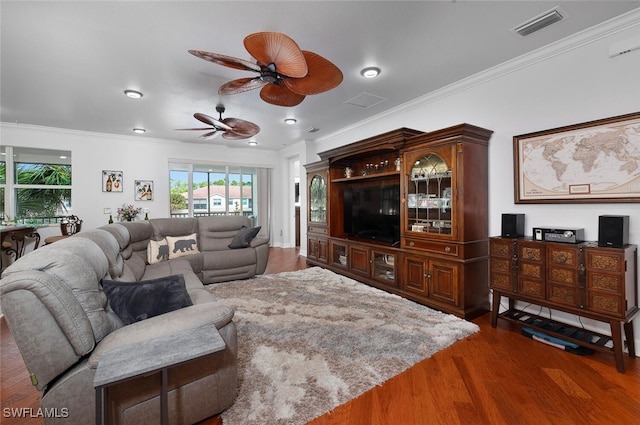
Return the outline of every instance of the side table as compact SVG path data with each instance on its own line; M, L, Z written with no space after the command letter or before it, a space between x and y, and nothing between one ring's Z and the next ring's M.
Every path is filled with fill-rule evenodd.
M161 374L161 387L160 391L161 409L161 425L168 425L168 369L187 362L224 350L226 345L215 326L211 325L181 332L177 334L150 340L142 344L131 345L117 348L103 353L99 361L94 379L94 385L96 392L96 425L109 424L108 411L108 388L113 385L145 375L157 372Z

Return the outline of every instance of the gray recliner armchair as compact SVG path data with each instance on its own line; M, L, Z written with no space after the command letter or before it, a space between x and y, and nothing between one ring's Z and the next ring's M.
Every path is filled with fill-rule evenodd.
M88 231L41 248L21 258L5 270L0 281L0 300L3 313L24 359L33 384L43 392L40 407L64 412L56 418L45 418L45 424L95 424L95 394L93 383L96 367L102 356L108 356L110 350L123 347L131 348L131 361L136 362L136 348L152 339L180 333L197 327L215 325L226 344L225 350L169 370L168 400L170 424L191 424L217 414L231 406L236 396L237 386L237 339L233 308L213 299L186 262L184 268L186 287L194 305L127 325L110 309L100 283L103 278L112 279L131 274L121 256L119 241L107 231L97 229ZM112 424L158 424L160 420L160 377L156 374L113 386L109 392L109 417Z

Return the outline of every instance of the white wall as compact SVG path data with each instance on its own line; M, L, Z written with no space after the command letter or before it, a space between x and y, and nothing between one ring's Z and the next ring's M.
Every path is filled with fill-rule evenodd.
M149 217L170 217L169 196L169 161L202 162L249 165L271 168L279 166L278 155L274 152L251 148L227 148L213 144L199 144L132 136L122 136L2 123L0 127L0 135L3 145L45 148L65 149L72 151L72 212L83 219L83 229L92 229L108 223L109 215L104 214L104 208L110 208L116 221L116 209L126 203L143 208L149 208ZM123 171L123 192L102 192L102 170L112 170ZM154 201L134 201L134 180L152 180L154 184ZM40 229L43 238L59 232L58 228Z
M424 131L436 130L461 123L468 123L493 130L489 152L490 173L489 178L489 191L490 235L500 235L501 213L526 213L526 233L531 236L531 228L537 226L576 227L585 229L586 240L598 240L598 216L605 214L630 215L630 243L640 245L640 203L561 204L514 204L513 136L640 111L640 50L609 59L609 48L613 43L638 37L640 33L640 9L636 12L490 70L426 96L411 103L325 138L315 148L320 152L400 127L407 127ZM608 328L597 322L583 319L585 326L608 333ZM639 343L640 326L635 326L636 347ZM564 319L575 322L575 317L571 316ZM320 158L312 155L309 162ZM554 318L563 316L554 312Z

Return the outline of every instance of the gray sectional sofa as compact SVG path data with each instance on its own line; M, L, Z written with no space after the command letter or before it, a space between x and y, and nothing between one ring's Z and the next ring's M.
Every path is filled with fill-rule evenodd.
M250 235L237 239L238 235L251 229L249 219L237 216L157 220L117 223L82 232L64 240L40 248L24 256L5 270L0 281L0 303L7 322L24 359L33 384L43 392L41 407L57 414L45 419L45 424L95 424L95 394L93 383L97 364L113 350L131 350L131 362L136 362L136 348L160 338L186 332L204 326L215 326L226 345L224 350L198 360L169 369L168 401L170 423L191 424L219 413L232 405L237 392L237 338L233 308L215 299L203 284L245 278L264 272L268 256L268 240ZM130 286L136 289L170 276L178 277L188 302L181 308L151 317L139 316L129 324L114 309L105 292L106 287ZM155 374L117 385L109 391L109 417L112 424L157 424L160 420L160 375ZM169 240L170 244L149 263L149 246ZM196 243L177 243L195 234ZM228 248L236 242L237 249Z
M196 244L192 246L197 252L185 250L179 258L186 259L191 266L193 271L204 284L243 279L264 273L267 264L269 251L268 238L258 237L251 239L246 248L229 249L233 239L242 229L252 229L251 219L241 216L213 216L194 218L162 218L145 221L124 222L100 227L112 233L120 243L123 257L139 277L144 267L161 268L163 263L149 264L148 251L149 241L160 241L167 238L178 238L196 234ZM123 225L129 233L129 242L125 245L121 229ZM174 260L170 259L169 264Z

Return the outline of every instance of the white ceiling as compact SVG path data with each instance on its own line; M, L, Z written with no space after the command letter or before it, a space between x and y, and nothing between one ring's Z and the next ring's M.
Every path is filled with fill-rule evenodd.
M173 139L178 143L213 143L246 148L247 140L231 141L220 138L208 141L197 139L200 133L174 130L187 127L201 127L192 115L197 111L216 117L215 106L221 102L227 108L223 117L241 118L258 124L262 130L255 138L261 148L276 150L301 140L312 141L455 82L639 7L639 1L192 1L67 1L0 1L1 61L0 121L6 122L129 135L135 126L148 129L142 137ZM343 84L328 92L307 97L300 105L288 108L271 105L260 100L258 90L230 96L217 95L218 86L233 79L256 76L249 72L222 67L194 57L186 50L197 49L252 60L242 45L245 35L261 31L281 31L295 40L303 50L310 50L334 62L344 73ZM524 38L514 33L512 28L558 5L567 18ZM367 108L353 105L347 101L363 94L380 97L385 100ZM372 65L383 69L379 77L368 81L360 76L361 68ZM141 100L128 99L122 92L129 87L145 93ZM282 121L289 116L298 119L297 125L288 126ZM320 129L313 134L306 131L313 127Z

